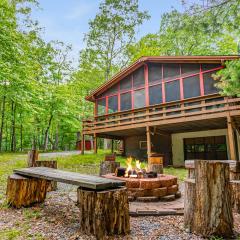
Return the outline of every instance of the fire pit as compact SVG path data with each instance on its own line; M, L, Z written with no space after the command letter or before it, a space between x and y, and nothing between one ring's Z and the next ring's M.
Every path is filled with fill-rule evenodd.
M136 161L136 168L134 169L131 163L132 159L128 158L127 163L127 169L121 168L117 168L115 173L108 174L103 176L103 177L120 180L124 180L126 182L126 186L128 190L129 200L134 201L159 201L164 200L164 201L168 200L169 201L181 196L181 194L178 190L177 177L171 175L159 174L153 172L149 172L145 169L142 169L139 161Z

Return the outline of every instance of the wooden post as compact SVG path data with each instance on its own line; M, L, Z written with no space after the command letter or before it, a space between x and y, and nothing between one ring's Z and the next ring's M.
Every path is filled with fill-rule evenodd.
M39 156L38 151L39 150L33 149L32 150L28 152L28 158L27 163L28 161L28 167L34 167L37 160L38 160L38 154Z
M228 135L228 140L230 160L236 160L235 142L233 125L232 124L231 118L229 115L227 118Z
M94 133L93 138L94 150L94 154L97 154L98 147L97 144L97 137L96 133Z
M229 164L227 163L216 161L206 161L197 160L195 163L195 178L196 176L195 183L196 183L195 187L196 195L195 193L194 213L194 218L193 222L190 227L191 231L199 235L206 237L215 236L219 236L225 238L230 238L233 234L233 217L232 212L231 193L229 177Z
M148 161L149 163L149 159L151 155L151 141L150 128L148 125L146 128L147 143L147 151Z
M81 154L84 155L85 145L85 139L84 134L82 134L81 141Z
M114 151L114 140L112 138L111 143L111 153L115 152Z

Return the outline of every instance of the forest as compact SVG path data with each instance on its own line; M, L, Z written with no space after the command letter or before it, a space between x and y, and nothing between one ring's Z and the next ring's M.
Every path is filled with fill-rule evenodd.
M143 23L151 17L148 12L140 10L138 0L104 0L100 3L97 15L89 21L89 30L84 36L85 47L79 54L79 65L75 67L71 58L72 45L67 45L58 39L47 43L41 36L42 26L31 15L31 10L42 6L35 0L0 0L0 152L9 152L25 151L33 147L43 151L75 149L77 133L81 131L81 121L92 116L94 106L85 100L85 96L92 90L109 79L120 70L135 61L141 56L214 55L235 55L240 54L240 0L220 0L194 1L182 0L183 12L173 9L162 16L159 22L159 31L142 36L141 40L136 40L136 34ZM226 63L226 68L217 73L214 77L221 81L218 85L222 94L230 96L240 96L240 60Z

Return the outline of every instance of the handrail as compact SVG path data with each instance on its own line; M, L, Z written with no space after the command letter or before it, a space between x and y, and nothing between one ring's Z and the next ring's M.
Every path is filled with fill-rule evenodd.
M222 111L227 111L236 110L240 109L240 98L225 98L222 100L217 100L222 96L218 95L203 98L202 97L183 101L172 102L168 104L162 104L151 106L144 108L131 111L123 112L99 117L103 120L86 120L83 121L83 131L88 132L94 130L102 129L121 126L136 124L141 123L145 123L151 121L156 121L174 118L184 117L195 116L202 114L211 113L216 113ZM198 104L187 106L186 107L186 103L191 104L197 103ZM217 99L215 101L207 102L205 101ZM177 106L176 108L168 109L168 107L173 107ZM211 106L214 109L210 109ZM192 110L198 110L193 112ZM130 114L127 117L126 114Z

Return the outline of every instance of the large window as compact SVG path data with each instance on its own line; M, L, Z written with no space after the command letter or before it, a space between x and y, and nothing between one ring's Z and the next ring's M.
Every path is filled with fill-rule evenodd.
M114 96L112 96L108 97L108 113L113 113L118 111L118 96L116 95Z
M147 103L153 105L197 97L203 95L207 95L217 93L218 89L215 87L216 81L213 80L212 76L218 69L222 68L220 64L180 63L159 63L151 62L153 63L148 63L146 67L142 66L112 86L107 90L98 96L98 100L96 102L97 114L100 115L114 113L118 111L123 111L145 107ZM148 74L144 72L146 68L148 70Z
M173 81L165 83L165 88L166 102L175 101L180 100L180 81L178 80L174 81Z
M98 99L97 102L97 114L100 115L104 115L106 112L106 98L101 98L103 99Z
M190 98L200 96L200 80L199 75L195 75L195 76L188 77L183 80L184 97L186 100L186 98Z
M131 92L127 92L129 93L124 93L120 95L120 99L121 99L120 101L121 111L130 110L132 107L132 101Z
M138 108L145 107L145 101L146 103L145 94L145 89L140 89L142 90L135 90L134 93L134 108Z

